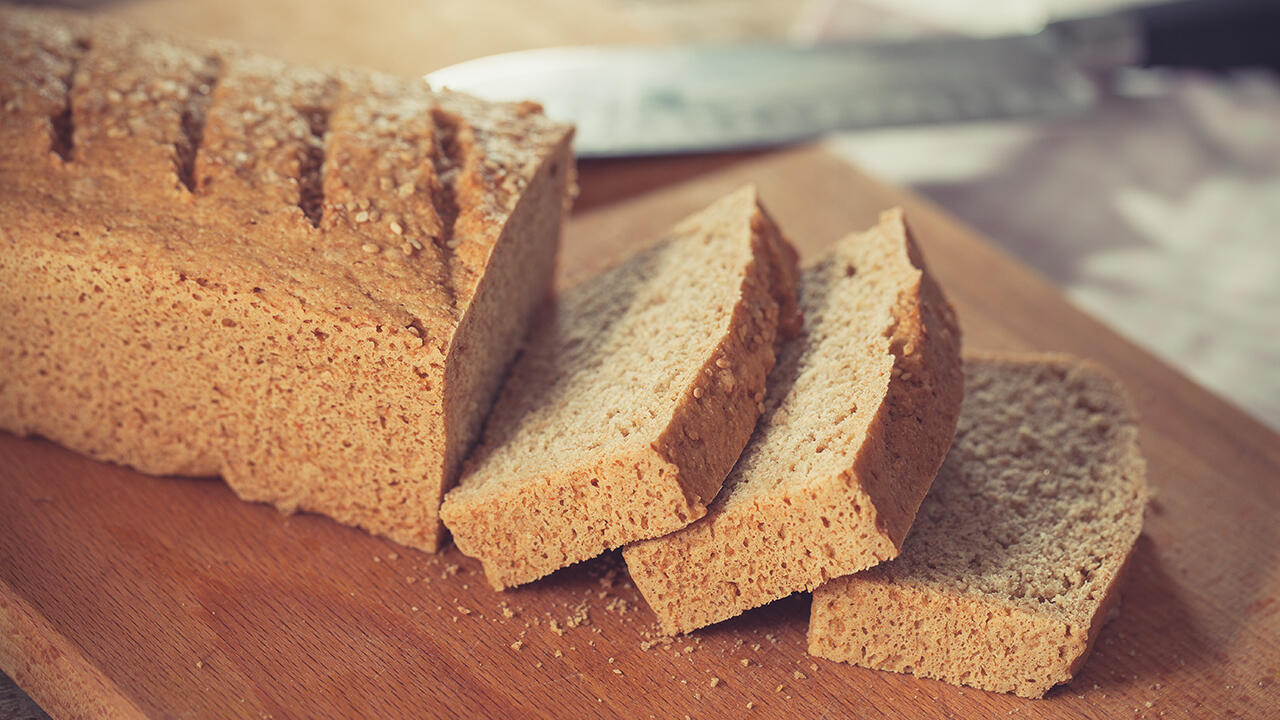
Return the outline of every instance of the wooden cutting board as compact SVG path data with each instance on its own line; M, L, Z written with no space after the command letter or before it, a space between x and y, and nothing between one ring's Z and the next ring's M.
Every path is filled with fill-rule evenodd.
M1122 376L1145 417L1142 439L1156 491L1118 618L1103 629L1096 651L1076 681L1037 702L812 659L805 652L808 597L798 595L687 637L658 642L652 617L613 554L510 593L492 592L476 564L451 548L436 556L412 551L313 515L285 516L268 507L240 502L217 480L153 478L85 459L43 441L0 435L0 667L55 717L148 715L158 717L779 717L1276 717L1280 698L1280 438L1071 307L1050 285L927 203L867 178L815 147L753 157L637 161L583 166L583 211L571 222L562 261L565 275L588 273L731 188L755 181L774 215L807 257L843 233L870 225L880 209L905 205L929 262L960 312L968 348L1067 351L1094 358ZM635 193L683 177L663 190Z

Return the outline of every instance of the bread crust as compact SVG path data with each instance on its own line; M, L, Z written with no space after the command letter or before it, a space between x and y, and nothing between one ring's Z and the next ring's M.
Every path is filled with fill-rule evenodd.
M938 542L963 543L981 535L959 531L955 527L987 527L986 535L1013 546L1034 541L1027 533L1008 537L999 529L1014 506L1007 496L995 502L988 517L973 516L950 500L922 508L917 535L908 538L900 560L832 581L814 591L809 632L809 652L819 657L1032 698L1042 697L1051 687L1070 680L1083 663L1114 606L1140 530L1145 496L1145 464L1137 445L1130 404L1115 378L1094 363L1060 355L977 354L966 357L967 372L991 376L1041 371L1085 377L1075 394L1052 399L1054 419L1080 415L1081 406L1106 418L1105 424L1080 422L1068 429L1081 437L1111 431L1103 459L1092 460L1109 466L1099 473L1112 473L1108 487L1092 487L1082 507L1054 506L1051 516L1092 519L1108 496L1106 515L1117 514L1104 535L1088 539L1054 535L1054 527L1042 528L1035 541L1046 535L1067 554L1079 547L1100 558L1073 581L1053 579L1055 598L1040 598L1032 585L1039 573L1025 564L1004 569L1019 574L1017 592L984 587L989 581L970 565L934 555ZM976 492L1001 493L989 482L996 467L1011 467L983 448L1000 432L1026 435L1032 449L1037 431L1064 447L1072 441L1062 434L1014 426L1006 431L993 429L1022 421L1027 408L1018 405L1045 401L1006 393L966 407L960 424L973 434L957 441L936 482L939 491L964 487ZM1068 577L1072 569L1055 561L1040 561L1051 575ZM1039 501L1052 504L1065 490L1055 488ZM1035 502L1033 494L1016 502Z
M824 345L801 334L791 366L780 365L771 379L770 408L707 517L676 533L629 546L623 551L631 576L667 633L687 632L737 615L744 611L894 557L951 440L963 390L959 367L960 334L953 311L926 270L900 210L884 213L879 226L865 235L847 238L832 256L803 274L807 333L825 333ZM834 368L846 360L842 348L859 341L857 333L834 320L824 326L824 316L841 312L823 297L865 273L886 288L876 297L885 314L875 316L883 325L866 341L875 346L864 384L856 389L872 398L834 395L819 386L795 392L814 395L815 404L840 408L839 431L849 434L827 440L797 441L789 456L765 457L772 435L801 432L783 412L797 402L790 388L794 378L779 377L777 372L810 372L819 364ZM793 461L825 452L840 455L812 477ZM873 248L858 266L841 264L858 242Z
M222 475L242 498L321 513L422 549L435 550L443 537L437 509L524 334L532 307L549 289L561 225L573 181L570 128L545 120L534 105L488 103L365 71L300 68L228 47L179 45L95 17L3 8L0 14L0 257L0 426L19 435L41 435L87 455L162 475Z
M562 461L532 472L521 466L518 479L488 462L490 456L510 452L502 433L510 432L526 396L552 380L543 375L559 370L532 370L535 363L567 354L557 344L579 342L571 336L563 340L551 326L575 327L579 313L596 312L594 303L566 302L568 309L550 307L534 330L530 358L519 360L490 421L491 427L470 461L458 488L447 497L441 513L462 553L481 559L488 579L497 590L518 585L629 542L670 532L702 516L746 442L761 410L766 377L774 362L774 346L779 333L794 332L799 322L795 304L795 253L759 205L753 188L744 188L685 223L714 225L721 244L730 241L744 262L728 269L726 291L716 301L731 304L728 321L715 328L715 342L697 362L672 407L663 407L664 399L638 388L615 413L655 411L661 415L614 449L574 451ZM696 231L680 235L675 238L628 261L642 263L655 252L673 252L679 242L699 241ZM672 286L665 301L674 313L679 312L680 289ZM608 273L586 282L613 287L616 280Z

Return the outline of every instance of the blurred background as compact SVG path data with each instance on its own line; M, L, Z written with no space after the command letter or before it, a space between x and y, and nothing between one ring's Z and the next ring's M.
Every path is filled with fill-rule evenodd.
M1280 430L1280 80L1266 71L1129 70L1120 71L1099 103L1087 113L1050 120L990 121L836 133L822 140L833 153L885 181L907 186L937 203L1055 282L1076 304L1273 427ZM364 65L411 77L451 64L495 53L560 45L771 40L817 41L991 35L1036 31L1048 18L1104 12L1123 5L1111 0L554 0L114 0L66 0L60 3L121 17L174 36L232 39L264 53L304 62ZM40 711L0 675L0 717L42 717Z

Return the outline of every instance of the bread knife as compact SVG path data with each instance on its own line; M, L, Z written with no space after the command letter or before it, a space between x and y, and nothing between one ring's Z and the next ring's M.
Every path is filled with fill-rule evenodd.
M1280 3L1269 0L1184 0L1173 3L1133 8L1115 14L1053 21L1035 34L989 38L941 37L896 41L807 44L741 44L690 46L557 47L489 56L440 69L425 76L431 86L457 89L491 100L532 99L541 102L549 116L576 124L575 148L580 158L718 151L793 143L838 130L996 119L1059 116L1087 111L1096 101L1106 75L1120 68L1139 66L1187 66L1212 69L1245 66L1280 67Z

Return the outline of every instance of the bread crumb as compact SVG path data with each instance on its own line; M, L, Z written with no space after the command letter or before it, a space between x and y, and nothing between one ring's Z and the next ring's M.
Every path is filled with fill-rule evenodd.
M584 601L571 608L572 614L566 618L566 625L570 628L574 628L591 623L590 622L588 602Z
M739 662L743 667L749 667L751 663L750 664L750 660L746 658L743 658L739 660Z
M805 674L798 670L793 672L793 679L800 680L808 678Z
M553 652L553 657L559 658L563 657L563 653L561 650L557 649Z
M523 645L523 641L517 640L510 644L511 648L518 651L522 649Z
M623 673L620 669L614 668L613 673L617 675L623 675Z
M508 619L514 617L516 613L509 607L505 601L500 604L500 611L503 617Z
M197 660L195 664L196 669L200 669L203 667L203 663L201 660Z
M456 608L457 611L463 615L470 615L472 611L464 606L459 605Z
M386 558L391 561L396 561L399 557L398 553L393 551Z
M712 677L710 681L710 687L714 688L718 686L721 682L718 677Z
M750 710L754 708L754 702L750 701L749 700L746 704L746 709Z

